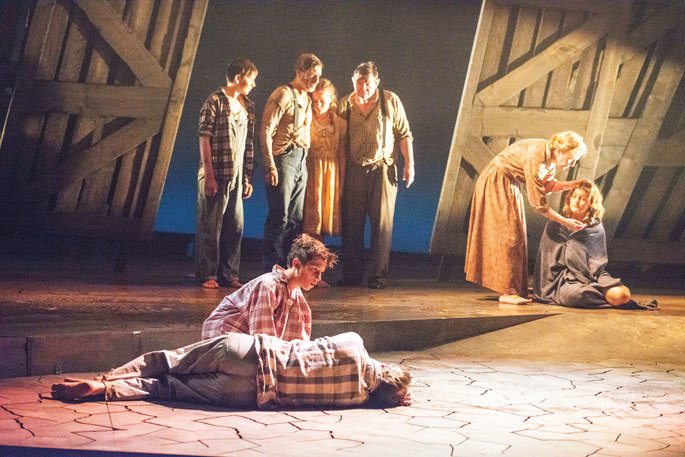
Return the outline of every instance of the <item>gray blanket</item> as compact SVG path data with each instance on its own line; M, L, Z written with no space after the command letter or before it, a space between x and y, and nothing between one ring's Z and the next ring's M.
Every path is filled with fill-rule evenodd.
M541 238L534 272L534 293L538 301L565 306L584 308L603 308L612 306L605 300L605 294L608 289L622 284L620 279L612 277L605 269L608 261L605 233L602 223L571 234L568 229L549 220Z

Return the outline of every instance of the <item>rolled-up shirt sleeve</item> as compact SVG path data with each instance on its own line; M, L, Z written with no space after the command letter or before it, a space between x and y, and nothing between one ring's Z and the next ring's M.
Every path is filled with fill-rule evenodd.
M413 141L413 137L406 114L405 110L401 101L397 95L393 94L391 98L391 102L393 106L395 114L393 121L393 132L396 137L400 139L409 137L408 138Z
M261 156L262 164L265 169L274 169L276 168L273 156L273 137L282 117L292 100L288 101L287 96L287 89L278 89L270 95L265 106L259 131L259 135L261 147Z
M212 136L214 129L216 118L217 107L214 99L210 96L205 102L201 109L198 126L198 136Z

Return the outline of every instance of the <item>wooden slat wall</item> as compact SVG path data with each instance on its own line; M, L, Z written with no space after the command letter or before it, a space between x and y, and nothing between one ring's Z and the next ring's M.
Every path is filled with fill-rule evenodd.
M207 6L208 0L36 0L26 8L30 15L21 58L11 78L3 78L4 87L11 87L11 102L0 106L7 119L0 146L0 226L11 230L24 229L125 239L142 239L150 236L159 204ZM13 43L2 43L1 63L7 62L7 48L16 47ZM1 14L14 2L3 3ZM22 37L22 33L14 32L12 38Z
M454 258L464 257L471 196L479 171L495 155L514 140L536 137L548 138L557 131L574 130L584 136L589 148L588 154L575 169L557 175L560 180L584 177L595 180L604 193L606 211L605 222L611 260L651 263L685 263L684 223L685 213L685 48L685 4L679 2L603 1L562 2L553 0L484 0L458 115L431 241L431 252ZM546 219L527 210L529 247L534 252ZM560 208L561 194L550 199L555 210ZM461 267L460 262L448 261L442 265ZM441 271L442 279L451 274Z

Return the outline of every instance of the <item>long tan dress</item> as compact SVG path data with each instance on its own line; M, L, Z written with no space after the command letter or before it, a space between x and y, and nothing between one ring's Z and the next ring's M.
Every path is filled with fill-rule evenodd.
M314 116L311 126L311 143L307 158L307 166L308 176L305 194L303 225L303 232L318 235L339 236L341 227L340 208L342 182L343 178L340 174L340 165L344 158L343 140L346 129L344 120L331 111L332 124L326 125L321 125Z
M513 294L526 297L528 285L528 261L525 213L520 185L524 183L530 205L541 214L549 210L545 195L554 183L555 163L547 153L547 139L529 139L515 142L503 150L484 168L476 182L472 202L465 263L466 279L502 294Z

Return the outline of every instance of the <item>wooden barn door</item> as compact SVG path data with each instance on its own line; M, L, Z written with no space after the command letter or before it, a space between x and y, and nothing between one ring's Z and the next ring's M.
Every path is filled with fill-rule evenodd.
M464 256L472 191L479 172L493 157L513 141L525 138L548 138L555 132L573 130L584 136L590 150L576 169L557 174L560 180L582 177L595 180L603 191L606 210L605 223L612 260L646 262L685 263L685 250L682 243L685 176L685 83L682 76L685 66L685 5L679 2L585 1L486 1L483 5L455 128L431 241L431 252L445 255L441 277L446 278L462 265L457 259ZM529 246L535 250L546 219L527 210ZM561 194L552 198L553 207L559 210Z
M30 5L21 61L12 76L14 80L0 147L0 223L4 229L65 233L122 239L140 239L150 236L158 208L207 6L207 0L38 0ZM4 60L12 53L3 53Z

